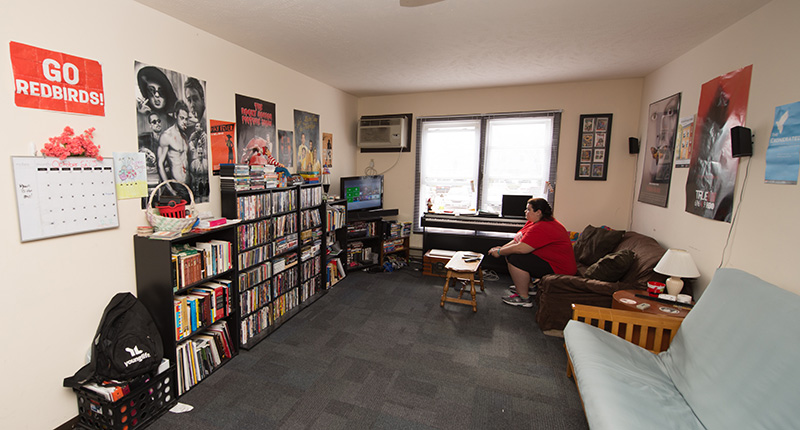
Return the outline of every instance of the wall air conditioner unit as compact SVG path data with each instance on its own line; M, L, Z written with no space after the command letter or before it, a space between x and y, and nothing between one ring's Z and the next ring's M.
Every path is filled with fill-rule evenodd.
M404 149L407 144L406 132L407 128L405 117L392 117L380 118L375 117L371 118L360 118L357 136L357 144L359 148L366 149Z

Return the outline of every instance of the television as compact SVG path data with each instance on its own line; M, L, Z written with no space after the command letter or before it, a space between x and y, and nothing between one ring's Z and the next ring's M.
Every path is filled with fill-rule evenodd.
M343 196L346 201L346 210L349 212L354 212L374 210L383 208L383 175L375 175L371 176L341 177L340 189Z
M525 210L527 207L527 201L533 196L527 195L502 195L501 217L506 218L525 218Z

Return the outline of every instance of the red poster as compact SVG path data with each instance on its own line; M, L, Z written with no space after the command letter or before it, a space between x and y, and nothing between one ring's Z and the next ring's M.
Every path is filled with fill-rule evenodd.
M212 166L215 173L219 171L219 165L222 163L227 163L234 164L236 161L235 146L234 140L235 136L235 123L210 119L211 129L210 138Z
M20 107L50 110L100 116L104 116L104 99L102 73L102 67L97 61L26 45L11 41L10 46L10 54L14 76L15 104Z

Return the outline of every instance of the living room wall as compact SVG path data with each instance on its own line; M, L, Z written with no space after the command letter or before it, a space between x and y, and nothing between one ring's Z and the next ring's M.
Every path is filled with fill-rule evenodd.
M648 104L678 92L682 93L681 117L697 114L701 85L716 77L751 64L753 69L746 123L755 135L752 158L740 158L734 200L736 213L733 224L710 220L685 212L685 187L688 169L673 169L667 209L635 201L632 229L654 236L664 246L685 249L691 253L702 275L696 284L697 290L704 290L718 266L733 267L745 270L783 288L800 294L795 266L798 254L796 245L800 239L800 231L796 226L800 200L800 188L796 185L765 184L765 156L777 106L800 101L800 87L797 83L797 71L800 67L797 44L800 39L800 29L796 22L800 14L800 2L793 0L775 0L692 50L646 77L640 111L640 130L646 134ZM642 163L640 159L636 177L637 196L641 179Z
M334 133L334 176L352 175L355 164L354 138L357 98L132 1L73 0L68 2L38 0L9 4L0 15L3 65L0 69L0 116L5 118L0 156L8 166L0 171L0 196L6 208L0 216L3 245L2 272L4 279L3 310L0 321L9 333L3 339L0 376L5 388L0 395L0 427L8 429L44 429L56 427L77 415L76 398L70 389L61 387L63 378L71 375L81 366L105 305L117 291L136 291L132 237L146 221L138 199L118 201L120 228L24 243L20 243L13 176L10 167L10 156L32 155L33 146L40 150L48 138L59 134L67 124L79 132L96 126L95 142L101 145L101 154L110 157L114 151L137 151L134 60L140 61L203 79L207 84L207 117L235 122L235 93L275 102L277 128L293 130L293 109L298 109L319 114L321 131ZM86 116L15 107L9 51L9 40L99 61L102 65L105 97L105 117ZM219 180L212 176L210 202L198 207L220 216Z
M643 80L639 79L616 80L493 88L457 91L449 91L359 98L358 115L373 115L403 113L413 113L415 121L412 136L416 134L416 118L426 116L562 109L562 114L558 159L554 214L569 230L580 231L589 224L610 226L617 229L627 229L630 223L634 176L637 156L628 153L628 137L639 135L639 113ZM371 162L378 173L385 172L386 206L399 209L398 220L411 221L413 216L415 173L416 141L413 137L411 151L402 153L357 153L356 172L361 175ZM607 181L575 181L574 176L578 139L579 115L612 112L613 117L609 164ZM411 247L422 247L421 235L412 235Z

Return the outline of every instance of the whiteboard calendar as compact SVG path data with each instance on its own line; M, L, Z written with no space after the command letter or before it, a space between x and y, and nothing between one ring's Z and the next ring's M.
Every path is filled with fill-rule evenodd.
M63 160L47 157L12 157L16 191L21 240L25 242L59 236L118 227L119 224L113 165L113 159L105 159L101 161L91 158L76 157Z

